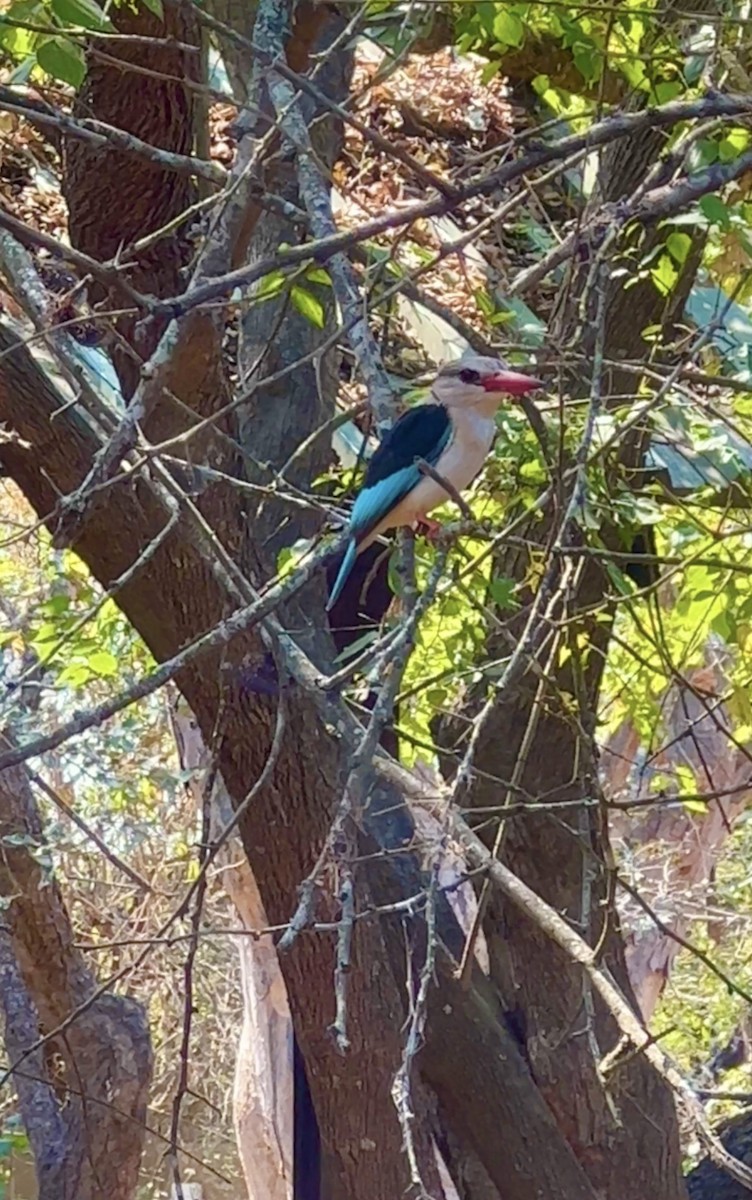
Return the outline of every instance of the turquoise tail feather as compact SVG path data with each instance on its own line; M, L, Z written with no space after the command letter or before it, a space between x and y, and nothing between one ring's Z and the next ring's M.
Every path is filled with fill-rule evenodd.
M326 611L329 612L337 601L351 572L354 565L357 554L357 544L355 539L351 539L326 606Z

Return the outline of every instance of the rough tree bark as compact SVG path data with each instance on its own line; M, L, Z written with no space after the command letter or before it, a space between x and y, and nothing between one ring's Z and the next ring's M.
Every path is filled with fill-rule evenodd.
M152 1064L148 1024L143 1006L133 999L105 991L98 994L97 981L78 950L59 886L42 862L44 837L39 812L23 766L0 772L0 890L4 912L0 949L0 1003L4 1011L6 1052L13 1064L41 1038L49 1039L21 1063L14 1078L23 1117L35 1158L40 1200L96 1200L105 1195L115 1200L132 1200L139 1173ZM0 744L6 750L12 743L2 736Z
M294 1039L287 995L272 935L259 938L250 936L235 938L239 961L243 1012L233 1091L233 1115L240 1160L248 1191L248 1200L293 1200ZM192 716L178 703L171 706L171 717L181 768L192 773L190 788L200 814L205 803L210 805L210 840L214 841L231 819L234 810L221 778L212 778L211 761ZM255 880L238 836L234 834L217 854L221 883L235 907L239 926L250 934L269 925ZM206 786L211 786L211 796L205 796Z

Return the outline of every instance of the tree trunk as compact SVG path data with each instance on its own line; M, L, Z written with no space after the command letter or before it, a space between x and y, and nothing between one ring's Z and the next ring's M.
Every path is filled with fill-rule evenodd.
M688 1174L686 1182L689 1200L749 1200L750 1191L718 1166L714 1164L710 1158L706 1158ZM719 1131L722 1143L733 1156L748 1166L752 1166L752 1112L747 1110L732 1119Z
M132 1200L137 1184L143 1143L152 1061L148 1024L143 1006L135 1000L99 989L81 953L74 946L73 933L59 886L42 865L44 838L37 806L23 766L0 771L0 895L3 899L4 925L0 939L0 1002L4 1010L6 1047L11 1064L20 1063L13 1075L22 1115L34 1155L40 1200ZM28 1053L41 1037L46 1039L38 1050ZM13 744L5 737L0 740L3 750Z

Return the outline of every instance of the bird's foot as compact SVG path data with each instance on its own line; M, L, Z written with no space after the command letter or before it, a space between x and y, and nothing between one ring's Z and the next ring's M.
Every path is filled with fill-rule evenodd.
M443 528L441 522L433 520L424 515L420 515L415 523L418 531L431 541L435 541Z

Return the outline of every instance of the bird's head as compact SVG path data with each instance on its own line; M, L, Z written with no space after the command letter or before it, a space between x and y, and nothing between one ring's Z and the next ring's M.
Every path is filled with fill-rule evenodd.
M476 406L486 409L498 406L504 398L520 396L544 386L540 380L512 370L501 358L469 355L457 361L446 364L439 370L432 391L434 399L447 407L459 407Z

